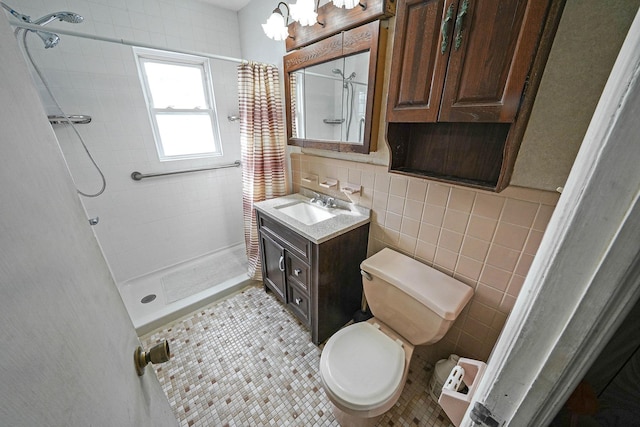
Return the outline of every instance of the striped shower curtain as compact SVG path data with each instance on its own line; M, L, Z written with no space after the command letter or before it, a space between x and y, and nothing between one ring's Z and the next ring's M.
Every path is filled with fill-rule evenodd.
M239 108L241 128L241 156L243 183L243 212L245 241L249 266L248 275L255 280L262 280L258 236L254 203L281 196L286 195L285 150L286 145L278 70L275 66L257 63L242 63L238 68Z

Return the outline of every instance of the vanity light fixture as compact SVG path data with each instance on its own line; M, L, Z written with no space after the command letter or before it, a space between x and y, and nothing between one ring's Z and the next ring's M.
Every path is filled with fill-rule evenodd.
M270 38L278 41L285 40L289 36L288 32L289 16L293 20L298 22L301 26L311 26L317 23L324 28L325 24L317 20L318 15L317 10L320 0L316 0L314 6L314 0L297 0L296 4L287 5L285 2L279 2L277 6L265 24L261 24L266 35ZM281 5L285 7L287 11L287 15L286 20L280 8Z
M266 35L273 40L280 41L284 40L289 37L288 26L288 21L290 14L289 6L284 2L279 2L276 8L275 8L265 24L261 24ZM280 8L281 5L285 7L287 12L286 20Z
M364 4L360 2L358 1L360 0L334 0L332 1L334 6L339 8L352 9L357 6L359 5L364 11L366 8L366 3Z

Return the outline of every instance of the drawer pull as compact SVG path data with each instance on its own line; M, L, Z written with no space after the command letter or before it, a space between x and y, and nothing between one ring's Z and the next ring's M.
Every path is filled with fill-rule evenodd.
M302 272L302 270L298 268L294 269L294 274L295 276L299 276Z
M279 267L280 271L284 272L285 270L284 261L284 257L285 256L281 255L279 261Z
M295 298L295 303L298 305L300 305L303 300L300 298Z

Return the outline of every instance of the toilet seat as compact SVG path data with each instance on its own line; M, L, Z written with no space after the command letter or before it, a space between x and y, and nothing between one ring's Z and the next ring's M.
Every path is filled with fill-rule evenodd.
M348 408L361 411L373 409L383 404L393 396L401 384L405 363L405 353L401 344L380 331L377 327L367 322L361 322L347 327L339 331L330 338L326 344L321 355L320 366L321 378L326 390L338 401Z

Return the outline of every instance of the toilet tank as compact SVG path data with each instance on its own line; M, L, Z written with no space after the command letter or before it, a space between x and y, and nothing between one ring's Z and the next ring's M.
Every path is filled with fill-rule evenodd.
M413 345L433 344L443 337L473 295L473 288L441 272L393 250L386 248L362 262L360 267L363 272L363 286L368 304L374 316L389 326Z

